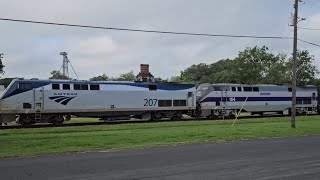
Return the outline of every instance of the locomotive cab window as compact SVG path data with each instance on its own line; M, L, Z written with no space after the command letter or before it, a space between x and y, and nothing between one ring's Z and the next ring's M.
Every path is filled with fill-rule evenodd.
M19 83L18 85L18 89L25 90L29 90L33 89L33 87L32 83Z
M52 84L52 90L60 90L60 84Z
M63 84L63 90L70 90L70 84Z
M100 89L99 85L90 85L90 90L100 90Z

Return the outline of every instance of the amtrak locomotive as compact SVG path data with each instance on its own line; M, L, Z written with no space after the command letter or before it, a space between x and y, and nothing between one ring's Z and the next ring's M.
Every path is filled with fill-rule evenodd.
M70 119L72 115L82 117L97 117L104 120L113 119L123 119L138 118L151 120L163 118L179 119L184 114L190 114L196 110L196 86L193 84L153 83L143 82L111 82L79 81L53 80L30 80L15 79L11 83L5 90L0 98L0 123L10 122L15 119L17 123L27 125L35 123L47 122L59 125L65 120Z
M248 112L252 114L258 114L262 115L270 112L288 115L291 114L292 96L292 88L289 86L267 85L256 85L234 84L203 84L198 87L197 96L197 100L200 110L199 114L203 117L231 116L235 116L240 110L243 112ZM316 86L306 86L302 87L297 87L297 96L296 100L297 104L296 109L298 114L314 113L318 112L318 94L319 92Z

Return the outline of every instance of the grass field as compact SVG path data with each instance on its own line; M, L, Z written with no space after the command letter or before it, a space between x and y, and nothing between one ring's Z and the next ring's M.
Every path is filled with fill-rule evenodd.
M108 151L124 149L141 148L163 145L168 145L201 142L221 142L237 140L258 139L280 137L308 135L320 134L320 116L303 116L297 117L297 129L290 129L290 117L276 118L266 118L254 120L238 120L235 125L231 127L232 121L201 121L179 122L167 122L139 124L107 125L95 126L69 127L30 129L22 129L0 130L0 158L8 157L27 156L50 154L57 153L91 151Z

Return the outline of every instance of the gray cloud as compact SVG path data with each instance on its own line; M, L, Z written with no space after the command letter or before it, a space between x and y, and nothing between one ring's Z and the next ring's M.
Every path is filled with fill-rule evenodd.
M290 54L292 50L292 40L282 40L240 39L184 36L115 31L27 24L0 21L0 51L6 53L3 62L6 66L6 77L16 76L29 78L33 77L48 78L52 70L60 68L62 59L59 53L67 50L71 61L81 79L85 79L105 73L111 76L115 76L133 70L137 74L140 63L149 63L152 72L155 76L168 77L179 74L181 70L193 64L200 63L212 63L224 58L234 58L238 52L249 46L266 45L274 52L281 52ZM181 0L95 0L58 0L54 1L32 0L27 1L17 0L2 0L0 4L0 17L90 25L129 28L200 33L270 35L292 36L291 27L288 26L290 13L292 9L292 1L271 0L267 1L247 0L226 0L222 1L212 0L185 1ZM302 7L302 14L308 17L308 21L303 22L305 26L314 27L319 27L319 14L312 8L306 9ZM301 31L300 37L313 42L320 43L319 32ZM319 48L300 43L300 48L308 49L317 59L320 55Z

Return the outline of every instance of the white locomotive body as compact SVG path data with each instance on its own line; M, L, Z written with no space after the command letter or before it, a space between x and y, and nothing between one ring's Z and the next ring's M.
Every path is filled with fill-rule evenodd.
M198 87L197 94L197 101L199 104L201 111L201 116L206 117L235 115L242 107L242 111L251 113L252 114L261 114L272 112L283 114L290 114L292 102L292 90L290 86L266 85L256 85L234 84L203 84ZM318 102L318 92L316 86L307 86L303 87L297 87L297 113L317 112Z
M71 115L86 117L98 117L102 119L130 118L133 117L145 119L159 119L163 117L174 118L179 118L185 113L189 113L194 111L196 107L196 88L194 84L153 83L133 82L116 82L78 81L50 80L21 80L17 79L12 81L3 93L0 99L0 122L10 121L16 116L18 116L18 123L25 124L40 122L51 122L59 125L65 118L69 119Z

